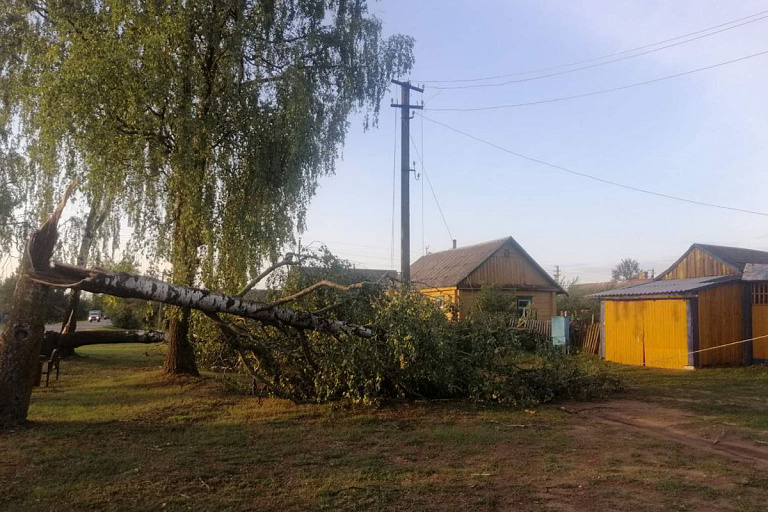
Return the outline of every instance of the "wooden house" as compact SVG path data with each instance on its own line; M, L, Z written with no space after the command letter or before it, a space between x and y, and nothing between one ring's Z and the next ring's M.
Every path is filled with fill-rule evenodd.
M523 316L534 314L540 319L547 320L556 314L556 295L566 293L551 276L511 237L424 255L411 265L411 281L414 287L426 295L440 299L457 308L460 316L466 316L473 311L479 293L483 286L494 286L515 296L519 310Z
M591 296L601 300L601 353L607 360L626 364L668 368L691 368L715 365L750 364L754 362L768 362L768 252L703 244L695 244L668 269L652 281L625 288L606 291ZM741 342L759 336L767 336L759 340Z

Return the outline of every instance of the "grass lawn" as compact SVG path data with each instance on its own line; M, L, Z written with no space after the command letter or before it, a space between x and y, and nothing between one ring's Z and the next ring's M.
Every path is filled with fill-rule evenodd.
M139 345L79 348L85 359L63 362L61 379L51 387L35 390L29 427L0 435L0 511L72 510L350 510L521 510L525 511L658 510L768 510L768 460L750 462L708 452L670 437L647 435L646 431L599 417L599 403L583 413L576 410L584 404L550 404L529 412L459 403L404 404L378 409L340 409L228 394L221 379L211 376L196 380L167 380L159 371L162 355L157 349ZM678 411L681 419L673 431L686 432L699 441L721 430L740 442L753 438L759 448L768 431L768 368L748 368L681 372L639 369L622 371L630 387L622 399L604 403L620 413L623 403L634 403L634 414Z

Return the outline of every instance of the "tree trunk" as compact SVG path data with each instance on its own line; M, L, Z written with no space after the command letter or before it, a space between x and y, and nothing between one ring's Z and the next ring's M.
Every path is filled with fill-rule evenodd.
M95 197L89 211L86 222L76 261L76 266L86 266L91 247L97 231L106 219L109 207L109 203L101 213L101 200ZM74 333L77 328L77 310L79 305L81 292L80 290L72 289L69 295L66 308L64 313L61 332L63 334ZM76 355L74 347L64 347L62 356L67 357Z
M0 429L22 425L26 418L32 393L38 370L41 343L44 331L44 305L48 287L32 281L24 272L18 281L14 294L10 313L0 341Z
M37 376L41 344L44 332L44 306L48 287L31 279L30 275L36 269L47 268L58 237L57 226L59 218L74 185L70 185L59 207L51 218L36 232L32 234L22 257L22 272L14 292L10 313L0 341L0 428L9 428L22 425L26 419L33 387Z
M170 374L185 374L197 376L199 375L195 359L194 350L189 340L189 329L191 310L187 307L185 308L175 308L170 319L168 332L166 337L168 342L168 350L164 364L164 370Z
M199 232L196 226L199 221L185 207L184 198L178 198L176 205L174 219L172 257L171 255L173 283L181 284L188 287L193 285L198 265L197 252ZM190 325L191 311L188 306L180 308L171 308L169 326L167 336L168 350L164 364L164 370L170 374L186 374L196 376L200 375L196 365L194 350L190 341Z

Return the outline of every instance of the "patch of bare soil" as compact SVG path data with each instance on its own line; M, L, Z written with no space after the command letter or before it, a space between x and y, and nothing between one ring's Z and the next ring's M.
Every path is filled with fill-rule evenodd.
M746 441L725 430L717 433L711 438L706 438L686 427L696 418L695 414L646 402L630 400L615 400L601 403L568 405L563 409L587 419L601 423L624 427L653 438L675 442L704 453L725 457L762 469L768 468L768 446L757 444L753 441Z

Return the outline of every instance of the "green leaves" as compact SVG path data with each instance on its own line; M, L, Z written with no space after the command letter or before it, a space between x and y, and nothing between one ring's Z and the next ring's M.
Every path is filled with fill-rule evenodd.
M38 206L43 208L61 175L76 176L88 193L119 196L114 208L128 217L137 242L156 256L170 258L185 276L191 273L213 288L236 290L264 260L271 259L303 224L306 210L320 177L332 172L347 130L349 114L363 108L373 123L390 78L407 72L413 64L412 40L405 36L381 37L381 22L367 13L366 2L358 0L268 2L233 0L153 1L114 0L92 3L12 0L0 23L0 40L14 51L0 50L0 124L23 135L19 146L30 161L32 182L47 192Z

